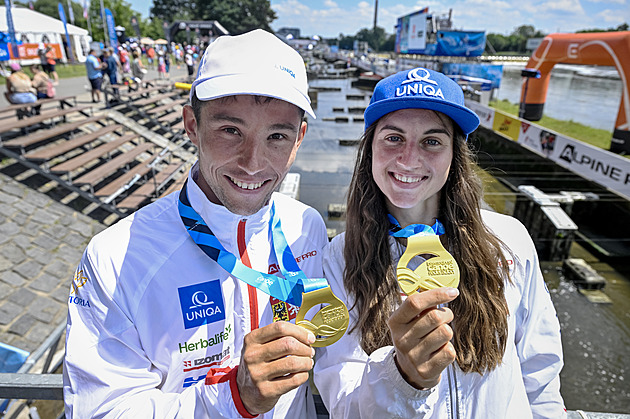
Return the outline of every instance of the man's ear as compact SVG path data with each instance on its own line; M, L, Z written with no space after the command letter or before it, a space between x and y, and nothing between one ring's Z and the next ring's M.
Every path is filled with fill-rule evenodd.
M185 130L192 143L199 147L199 140L197 130L197 122L195 117L194 112L191 106L187 104L183 107L182 114L184 126Z
M297 139L296 146L299 148L303 140L307 130L307 122L304 120L303 120L299 129Z

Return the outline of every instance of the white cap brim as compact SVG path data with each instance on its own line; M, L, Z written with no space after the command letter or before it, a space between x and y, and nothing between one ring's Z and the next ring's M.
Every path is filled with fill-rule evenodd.
M260 75L260 77L251 77L251 74L229 74L206 79L196 80L193 84L191 91L195 93L198 99L203 101L215 99L222 97L236 95L257 95L276 98L290 103L302 109L314 119L316 119L315 114L310 104L310 99L295 88L286 82L286 79L278 77L273 74Z

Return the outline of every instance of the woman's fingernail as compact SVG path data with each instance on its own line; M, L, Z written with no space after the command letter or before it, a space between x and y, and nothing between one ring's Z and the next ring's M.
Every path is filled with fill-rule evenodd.
M449 297L455 297L459 295L459 291L457 288L453 288L449 287L447 289L446 287L446 292Z

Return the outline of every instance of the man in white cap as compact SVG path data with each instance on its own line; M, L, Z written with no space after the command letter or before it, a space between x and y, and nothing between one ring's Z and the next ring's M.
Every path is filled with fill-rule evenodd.
M292 164L306 131L305 112L315 118L308 99L305 66L298 53L271 34L258 30L239 36L218 38L204 53L191 92L191 105L184 106L183 117L187 133L199 151L199 159L192 169L182 190L150 204L93 238L78 267L70 291L64 379L64 395L67 418L108 417L198 418L213 417L316 417L307 382L312 363L314 334L287 321L295 319L297 307L289 303L298 292L285 287L293 276L322 278L321 255L327 240L324 222L316 210L275 192Z

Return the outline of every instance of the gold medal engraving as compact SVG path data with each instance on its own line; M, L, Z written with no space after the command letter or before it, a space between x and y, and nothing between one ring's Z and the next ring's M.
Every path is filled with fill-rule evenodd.
M444 287L451 287L455 288L458 286L460 274L458 265L454 258L442 245L438 235L427 235L425 236L412 236L407 239L407 248L401 257L397 266L397 276L400 287L405 294L410 295L418 290L423 291L435 288ZM425 254L434 255L435 257L425 260L419 267L414 270L406 267L413 257Z
M310 331L316 336L316 341L311 345L315 347L322 347L330 345L334 343L340 339L346 331L349 323L349 316L347 308L344 303L333 294L329 286L303 294L303 299L302 304L296 318L296 324ZM307 312L313 307L319 304L328 304L317 312L310 321L304 319Z

